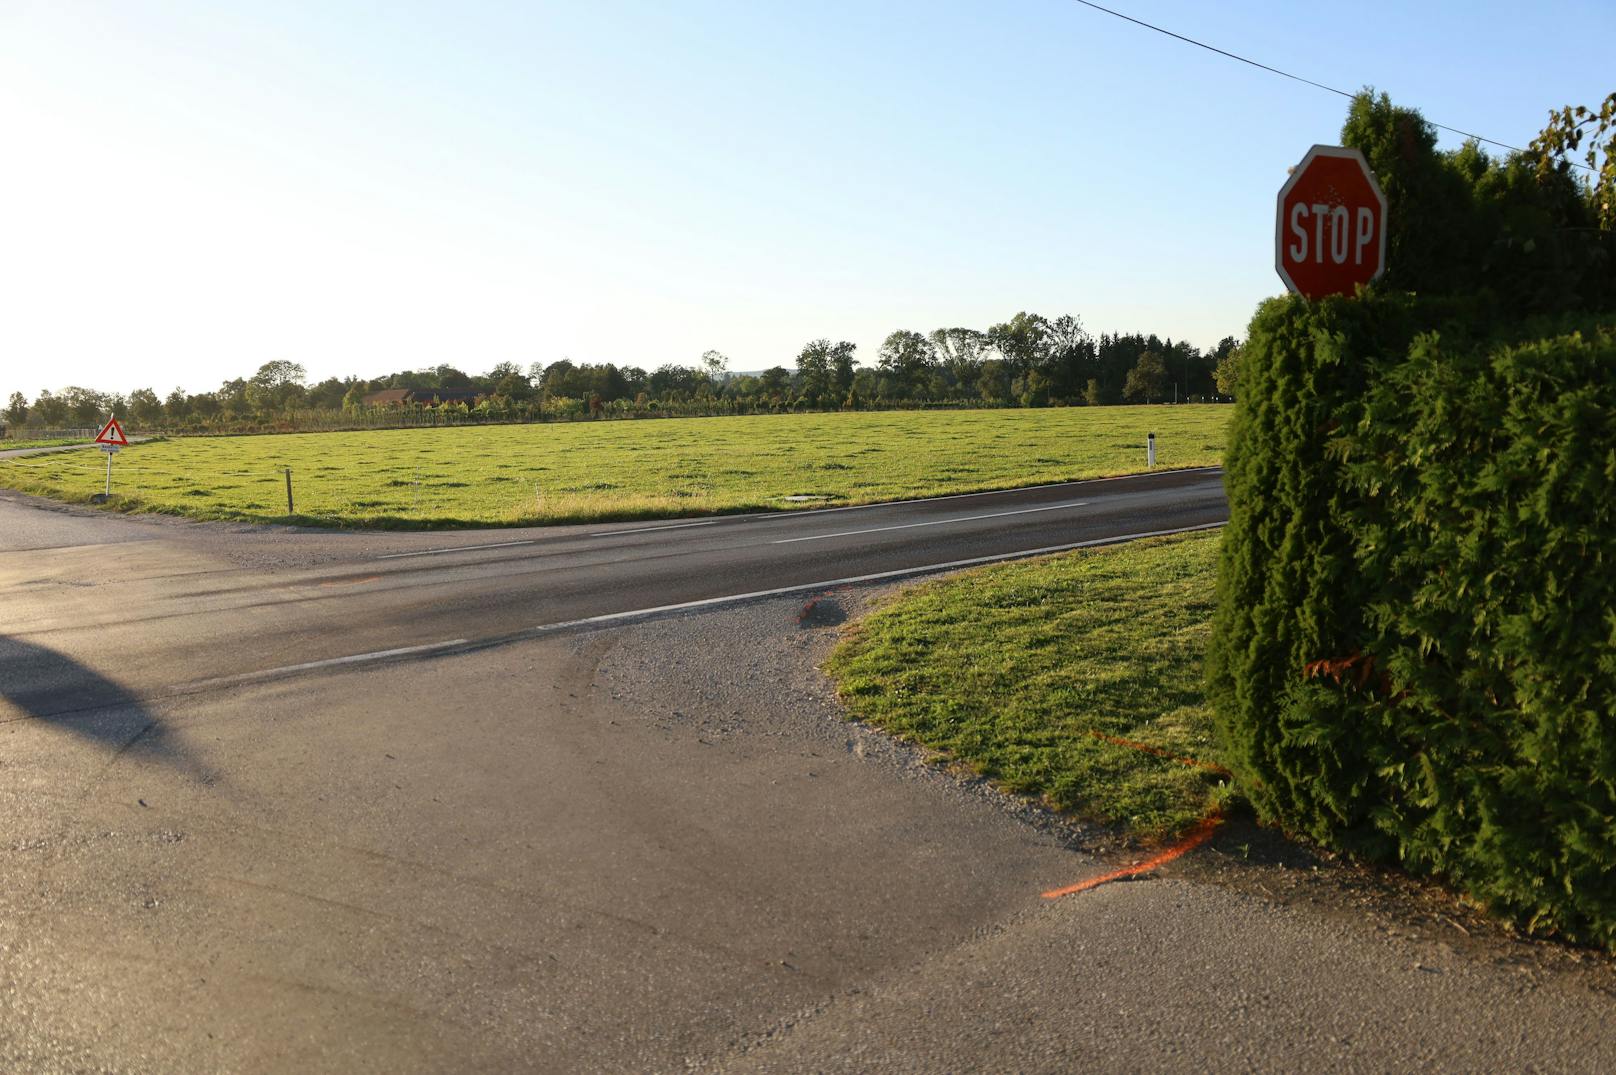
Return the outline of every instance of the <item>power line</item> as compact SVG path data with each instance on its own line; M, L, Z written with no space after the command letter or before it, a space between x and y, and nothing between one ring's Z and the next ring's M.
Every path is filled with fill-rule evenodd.
M1355 98L1355 94L1291 73L1225 50L1103 6L1090 0L1074 0L1074 2L1186 43L1251 66L1350 99ZM1439 129L1504 149L1520 153L1528 152L1518 147L1514 146L1432 121L1427 121ZM1568 161L1575 166L1587 170L1587 166L1575 161Z

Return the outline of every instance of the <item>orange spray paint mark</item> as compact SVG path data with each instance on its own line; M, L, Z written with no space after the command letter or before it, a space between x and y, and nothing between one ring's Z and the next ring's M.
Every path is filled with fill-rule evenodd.
M1181 840L1143 862L1068 886L1044 892L1042 896L1047 900L1090 890L1111 882L1125 879L1147 873L1178 858L1208 842L1225 819L1218 813L1205 818Z

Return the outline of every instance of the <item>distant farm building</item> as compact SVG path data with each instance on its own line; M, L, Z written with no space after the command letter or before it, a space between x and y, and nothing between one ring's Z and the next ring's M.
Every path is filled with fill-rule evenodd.
M443 403L462 403L469 407L474 405L483 398L484 393L475 389L388 389L368 393L363 398L363 404L368 407L417 405L430 407Z

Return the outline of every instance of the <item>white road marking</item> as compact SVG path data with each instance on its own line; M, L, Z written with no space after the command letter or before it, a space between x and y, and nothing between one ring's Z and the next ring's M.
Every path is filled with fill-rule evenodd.
M711 525L750 520L786 520L821 514L866 510L974 497L1006 495L1067 486L1094 484L1138 478L1146 475L1136 473L998 490L987 490L922 498L797 511L778 511L735 514L713 519L615 531L590 533L587 537L605 537ZM450 547L382 555L374 559L387 559L449 554L459 552L512 547L537 544L538 538L491 544ZM1158 474L1191 474L1219 471L1219 466L1157 471Z
M787 519L814 515L894 507L973 497L1000 496L1068 486L1094 484L1141 478L1155 475L1208 473L1222 470L1220 465L1177 469L1161 468L1155 471L1140 472L1088 479L1081 479L1002 489L982 490L971 492L834 507L793 511L775 511L737 514L718 521L761 519Z
M801 584L626 611L540 625L501 639L512 641L570 629L626 622L665 614L714 607L766 598L958 569L1152 537L1173 535L1220 528L1226 523L1220 522L1171 529L1118 535L1056 545ZM464 638L447 641L338 657L188 683L171 688L177 693L257 682L308 671L373 662L409 655L424 655L476 644Z
M530 539L507 542L469 546L460 546L382 555L374 559L383 559L402 558L445 554L459 552L503 548L536 544L538 539Z
M770 543L777 544L811 541L889 531L966 522L1086 506L1090 502L1078 501L994 513L872 528L790 538L776 540Z
M178 692L249 683L322 668L378 661L405 655L422 654L468 644L467 638L426 644L326 659L259 671L190 682L174 688Z
M591 533L588 537L601 537L627 535L652 532L714 525L723 520L717 519L689 522L603 532Z
M1059 545L972 558L875 573L653 607L543 625L530 629L534 634L643 618L673 612L691 610L778 596L942 571L1124 542L1143 538L1172 535L1219 528L1226 524L1218 522L1165 530L1119 535Z

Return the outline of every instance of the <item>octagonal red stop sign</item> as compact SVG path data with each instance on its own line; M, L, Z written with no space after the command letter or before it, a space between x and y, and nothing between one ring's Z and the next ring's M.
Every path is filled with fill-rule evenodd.
M1335 146L1315 145L1309 150L1278 193L1275 263L1277 272L1292 291L1312 300L1335 294L1352 294L1358 284L1365 284L1379 277L1385 269L1387 201L1359 150Z

